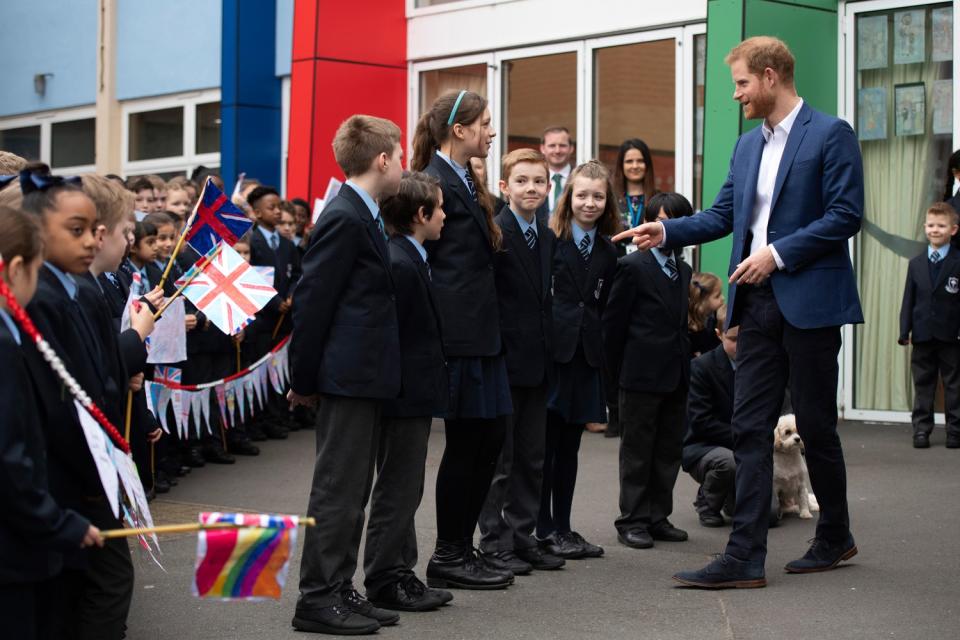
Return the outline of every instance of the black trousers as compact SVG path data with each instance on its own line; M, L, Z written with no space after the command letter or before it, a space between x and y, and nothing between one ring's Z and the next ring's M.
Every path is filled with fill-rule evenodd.
M126 538L107 539L103 548L92 548L87 551L88 565L85 569L67 569L39 587L38 608L38 636L42 638L56 638L60 640L118 640L125 637L126 624L133 593L134 571Z
M551 411L547 415L546 442L540 508L537 526L537 537L542 539L553 533L569 533L571 529L571 513L578 469L578 458L584 426L583 424L568 424L557 414Z
M659 523L669 517L673 508L673 490L680 469L683 437L685 432L686 387L682 386L670 393L648 393L620 389L619 404L621 435L619 458L620 486L620 515L614 523L619 532L645 528Z
M770 287L743 286L738 292L738 306L742 303L739 330L734 407L732 423L736 464L736 509L726 553L762 567L765 559L769 508L771 504L773 431L778 419L788 379L799 432L804 441L806 461L813 489L821 508L816 537L833 542L845 541L850 534L846 492L846 474L841 444L837 431L836 394L839 370L837 359L841 344L840 327L797 329L784 320Z
M365 587L368 597L374 597L380 590L407 575L412 575L418 558L415 514L421 502L424 487L425 467L432 418L428 417L386 418L382 421L377 459L377 474L372 493L364 556Z
M698 513L720 514L725 508L728 513L734 513L736 500L735 485L736 462L733 451L724 447L717 446L703 455L690 471L691 477L700 485L694 505ZM779 499L776 492L771 492L769 519L770 526L776 526L780 519Z
M486 500L504 438L505 425L503 419L445 419L446 444L438 471L436 488L437 542L457 543L464 541L472 542L478 518Z
M943 380L946 427L948 434L960 436L960 343L949 343L936 340L912 344L911 367L914 384L915 394L912 414L913 432L931 434L934 423L934 405L938 376Z
M505 437L488 494L479 517L481 536L481 549L488 552L505 551L528 548L536 545L534 534L540 507L540 494L542 485L545 444L547 386L545 382L537 387L510 387L514 413L501 419L505 421Z
M365 515L364 511L370 494L380 438L380 404L379 400L320 395L316 427L316 461L307 514L316 518L317 525L306 529L301 563L298 608L317 608L331 606L340 602L342 592L352 588L352 581L356 568Z
M41 637L38 633L38 618L37 601L42 595L37 582L30 583L0 584L0 618L3 622L3 633L5 637L27 640L34 640ZM49 639L54 640L54 636L47 635L44 640Z

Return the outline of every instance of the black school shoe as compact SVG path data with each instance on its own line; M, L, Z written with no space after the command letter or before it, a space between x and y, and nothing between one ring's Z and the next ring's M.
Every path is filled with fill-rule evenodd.
M580 543L568 533L562 533L554 532L544 538L538 540L538 546L544 553L552 555L568 560L578 559L584 557L584 549Z
M396 624L399 620L400 616L394 612L376 607L353 588L342 594L344 606L354 613L376 621L381 626L391 626Z
M484 563L476 550L462 542L447 542L438 540L435 550L428 564L426 572L428 586L436 589L458 588L472 590L491 590L507 588L514 580L514 574L493 570Z
M822 572L836 568L840 563L853 557L859 552L852 536L848 536L846 541L839 543L832 543L821 539L815 538L811 541L811 545L803 557L788 563L785 567L785 572L798 574Z
M650 526L648 530L651 537L655 540L674 542L681 542L689 540L687 532L674 526L666 519Z
M704 589L757 588L765 587L766 583L763 567L757 567L726 554L717 554L714 560L701 569L693 571L682 571L674 575L673 579L685 586Z
M291 624L296 630L334 635L365 635L375 633L381 626L377 621L354 612L343 603L339 603L328 607L316 608L297 608Z
M618 541L626 546L637 549L645 549L654 547L654 541L652 537L645 528L638 528L618 533Z
M724 526L725 520L721 514L710 511L703 511L698 514L698 518L701 526L715 528Z
M515 575L526 575L533 571L534 567L529 563L521 559L511 550L488 553L481 551L481 559L488 567L498 571Z
M960 448L960 435L948 435L946 439L945 447L949 449L956 449Z
M202 451L202 456L206 462L214 464L234 464L236 460L234 456L228 453L221 448L217 447L205 447Z
M370 597L370 601L379 608L396 611L417 612L431 611L437 609L453 599L452 593L444 590L429 588L414 575L406 575L398 581L387 585Z
M233 454L247 456L258 456L261 450L249 440L245 439L229 443L230 450Z
M604 556L604 550L601 546L588 542L582 535L574 531L564 535L572 538L583 550L582 558L598 558Z
M928 434L922 432L918 432L913 435L913 448L924 449L930 447L929 436Z
M518 558L532 566L533 569L538 571L549 570L556 570L562 568L565 564L565 560L557 556L543 552L536 544L534 546L522 549L516 549L515 553Z

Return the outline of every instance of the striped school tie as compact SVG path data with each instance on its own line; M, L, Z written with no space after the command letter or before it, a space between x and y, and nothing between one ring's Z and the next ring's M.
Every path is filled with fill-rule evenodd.
M478 201L476 188L469 171L464 174L465 181L470 195L475 202Z
M533 227L528 227L528 228L524 235L528 246L531 250L535 250L537 243L537 234L534 232Z
M679 277L677 266L673 255L666 260L664 267L667 275L673 281L677 281Z
M929 258L932 263L937 264L941 259L941 257L938 251L934 250L930 255L930 258Z
M585 262L589 260L590 255L590 251L591 239L589 235L585 235L579 244L579 252L581 257Z

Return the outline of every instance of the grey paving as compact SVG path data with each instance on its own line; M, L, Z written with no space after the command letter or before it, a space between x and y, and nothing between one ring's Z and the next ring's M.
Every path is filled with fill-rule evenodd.
M766 590L703 592L675 588L670 577L675 570L700 566L722 548L728 530L700 528L691 506L696 485L684 474L677 483L674 523L692 534L688 543L660 543L653 550L632 550L618 544L613 526L617 501L617 441L585 433L574 513L574 527L608 551L603 559L570 562L564 570L521 577L511 589L500 592L455 592L455 601L439 612L403 615L399 626L380 630L379 637L399 639L468 639L613 638L636 639L827 638L831 639L888 638L931 639L960 637L958 532L960 527L960 452L943 448L943 429L936 429L931 450L912 450L908 426L846 423L841 431L847 455L852 522L860 553L850 565L826 574L790 577L781 571L782 564L802 553L813 534L813 522L791 518L770 534ZM194 599L190 591L196 538L183 535L163 539L165 573L137 553L137 580L128 636L136 640L202 638L305 638L289 626L295 602L299 561L294 561L280 602L223 602ZM297 432L288 441L264 443L262 456L229 466L198 469L154 507L159 520L194 519L201 505L258 512L302 513L306 506L313 461L313 432ZM421 576L435 536L434 497L428 492L417 518L421 547ZM428 487L432 488L443 444L443 428L435 424L428 460Z

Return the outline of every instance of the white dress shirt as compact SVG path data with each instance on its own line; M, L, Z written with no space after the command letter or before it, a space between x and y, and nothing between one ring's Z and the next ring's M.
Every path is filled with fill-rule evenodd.
M779 167L790 131L803 104L801 98L792 111L779 123L771 129L765 119L762 125L761 132L766 141L762 153L757 182L756 193L750 227L752 238L750 256L754 254L768 244L767 239L767 232L771 210L771 205ZM779 269L784 269L784 264L774 246L770 244L771 252Z

